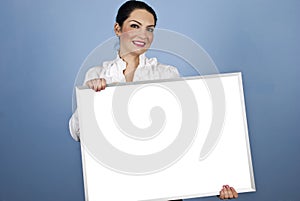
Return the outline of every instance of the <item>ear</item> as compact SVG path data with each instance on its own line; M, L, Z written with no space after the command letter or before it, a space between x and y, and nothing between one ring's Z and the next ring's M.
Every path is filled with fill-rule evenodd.
M116 35L119 36L121 35L121 28L119 24L117 23L115 23L114 26L114 30Z

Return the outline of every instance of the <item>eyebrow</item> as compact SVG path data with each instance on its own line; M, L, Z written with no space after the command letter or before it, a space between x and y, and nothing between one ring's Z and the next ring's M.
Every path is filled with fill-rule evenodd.
M131 20L128 22L132 22L132 21L137 23L137 24L141 25L143 24L136 20ZM146 27L155 27L155 25L149 25Z

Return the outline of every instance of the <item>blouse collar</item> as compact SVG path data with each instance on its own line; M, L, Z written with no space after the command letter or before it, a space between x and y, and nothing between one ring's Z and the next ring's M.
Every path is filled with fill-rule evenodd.
M118 53L117 54L116 59L114 60L117 65L116 65L118 69L124 71L122 70L126 69L126 62L121 58L120 57ZM137 68L144 66L147 64L147 59L145 55L145 53L144 53L140 55L139 56L139 64Z
M124 61L120 58L118 52L115 60L103 62L103 67L105 68L109 67L109 70L105 73L107 77L118 76L120 80L125 78L124 77L123 72L126 68L126 62ZM143 69L149 67L158 65L157 59L156 58L152 58L148 59L145 54L146 53L144 53L139 56L139 64L137 68L138 69Z

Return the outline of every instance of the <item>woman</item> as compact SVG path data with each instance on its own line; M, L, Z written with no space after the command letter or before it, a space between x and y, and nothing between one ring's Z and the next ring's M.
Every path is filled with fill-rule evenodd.
M143 2L139 1L127 1L119 8L114 27L115 34L119 37L119 51L116 59L112 61L104 62L102 67L94 67L87 72L84 83L90 88L96 91L100 91L105 89L107 83L140 81L149 80L178 78L179 74L176 68L168 65L161 64L154 58L149 59L145 56L145 52L149 49L153 40L153 32L156 25L157 19L156 13L150 6ZM77 112L76 111L70 120L70 131L73 138L78 141L80 132L78 122ZM224 185L220 192L220 199L237 198L238 196L234 188Z

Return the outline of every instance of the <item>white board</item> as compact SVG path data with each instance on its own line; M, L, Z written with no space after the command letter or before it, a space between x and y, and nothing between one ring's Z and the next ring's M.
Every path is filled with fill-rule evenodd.
M254 179L251 158L241 73L232 73L171 80L165 80L118 85L111 85L101 92L95 92L90 89L76 88L80 128L82 157L85 193L86 201L113 201L164 200L218 195L223 185L228 184L234 187L239 193L255 191Z

